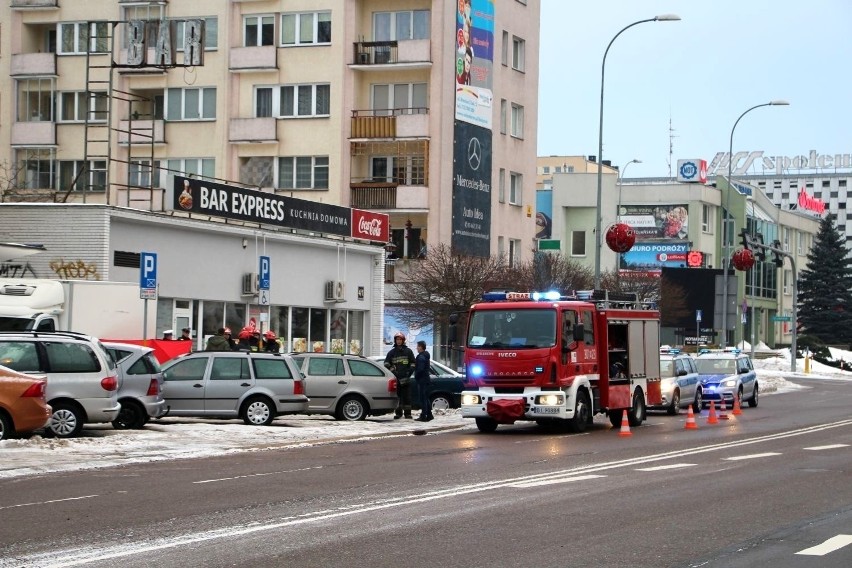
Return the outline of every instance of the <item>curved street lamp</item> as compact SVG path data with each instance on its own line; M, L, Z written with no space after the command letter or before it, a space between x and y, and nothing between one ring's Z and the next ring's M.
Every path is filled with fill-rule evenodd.
M730 248L733 234L729 240L730 195L733 188L732 183L733 155L732 151L734 132L740 120L748 113L758 108L769 106L789 106L789 102L785 100L772 100L772 101L756 105L743 112L736 120L731 130L729 146L727 188L723 213L723 272L722 317L722 338L720 344L721 348L725 348L727 344L727 337L728 289L728 276L730 260Z
M623 166L620 170L618 180L618 200L616 221L620 221L621 214L622 192L622 185L625 173L628 167L633 163L641 164L643 160L636 159L632 159Z
M674 14L664 14L655 17L637 21L628 25L620 30L610 41L605 51L602 62L601 69L601 85L600 102L599 125L599 134L597 180L597 191L595 237L596 241L595 254L595 273L594 286L597 290L600 286L600 258L602 242L601 231L602 185L602 168L603 164L602 155L602 147L604 88L605 68L606 58L609 50L613 43L623 32L632 27L646 22L665 21L678 21L682 19Z

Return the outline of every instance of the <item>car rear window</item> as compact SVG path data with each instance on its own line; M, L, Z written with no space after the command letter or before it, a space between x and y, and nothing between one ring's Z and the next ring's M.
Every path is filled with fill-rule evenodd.
M147 353L141 357L128 368L126 372L129 375L136 375L151 374L160 372L160 367L158 362L152 353Z
M36 343L24 341L18 342L2 341L0 344L0 364L20 372L37 372L41 370L38 358Z
M96 372L101 371L101 364L95 353L88 345L80 343L65 343L43 342L48 361L48 372L59 373L73 373Z
M253 359L255 374L257 379L293 379L292 374L284 359Z
M384 372L380 368L373 364L365 361L353 360L348 360L351 374L355 376L384 376Z

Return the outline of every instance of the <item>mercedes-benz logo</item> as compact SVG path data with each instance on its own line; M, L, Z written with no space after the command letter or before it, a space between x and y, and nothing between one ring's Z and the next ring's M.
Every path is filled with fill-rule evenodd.
M476 170L480 167L482 150L480 141L475 137L470 140L468 150L468 159L470 167L474 170Z

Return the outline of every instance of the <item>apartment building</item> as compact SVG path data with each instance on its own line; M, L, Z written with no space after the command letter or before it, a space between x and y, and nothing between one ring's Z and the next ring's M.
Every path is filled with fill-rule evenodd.
M502 254L517 262L532 249L538 81L539 5L525 0L247 0L222 2L93 0L61 3L57 0L11 0L4 7L0 76L6 96L0 101L0 161L7 166L6 199L101 203L162 212L164 191L175 174L242 185L312 201L375 210L389 214L397 257L415 259L432 244L447 243L472 254Z

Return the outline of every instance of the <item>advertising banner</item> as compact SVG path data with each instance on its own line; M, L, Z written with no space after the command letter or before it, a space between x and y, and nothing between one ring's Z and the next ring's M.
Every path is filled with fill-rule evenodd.
M385 348L382 354L386 354L394 344L393 336L398 332L403 333L406 337L406 344L416 353L415 347L417 341L422 340L426 341L426 350L433 352L434 335L432 326L418 327L408 326L402 322L406 311L402 308L385 306L384 319L383 341Z
M550 239L552 235L553 201L553 194L552 190L538 190L536 193L536 239Z
M628 224L635 230L637 242L651 240L664 242L688 239L688 206L684 204L675 204L673 205L622 205L619 214L621 221Z
M455 64L456 96L455 119L488 129L492 129L492 116L493 96L492 92L494 39L494 0L457 0L455 46Z
M246 188L175 176L171 196L166 195L166 209L240 220L374 241L383 243L389 241L389 224L388 215L375 212L313 202Z
M682 242L656 243L647 242L637 243L628 252L622 253L619 257L619 268L622 274L626 272L645 275L658 276L662 267L683 268L687 267L687 255L689 251L689 242Z

